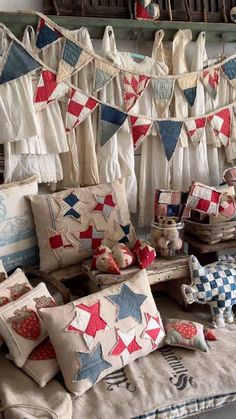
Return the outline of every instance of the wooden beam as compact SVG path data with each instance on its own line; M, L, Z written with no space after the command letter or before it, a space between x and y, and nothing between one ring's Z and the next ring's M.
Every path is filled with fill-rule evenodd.
M107 25L111 25L113 28L117 39L124 40L132 39L132 35L133 31L138 31L139 39L147 41L153 40L155 31L162 29L165 31L165 40L171 40L178 29L191 29L193 34L193 39L195 41L200 31L205 31L206 33L207 42L219 42L223 33L228 42L236 42L236 25L232 23L187 22L173 21L140 21L132 19L120 19L98 18L71 16L57 16L53 15L48 17L60 25L70 30L79 28L83 26L87 27L92 38L97 39L101 39L104 33L104 29ZM38 18L36 15L21 12L15 13L10 13L0 12L0 22L4 23L17 37L21 38L26 25L31 25L36 27Z

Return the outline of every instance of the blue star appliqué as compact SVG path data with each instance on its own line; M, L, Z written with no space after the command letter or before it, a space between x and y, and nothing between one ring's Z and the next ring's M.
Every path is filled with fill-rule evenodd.
M110 295L106 297L111 302L118 306L117 320L121 320L130 316L134 318L137 322L142 323L142 316L141 312L140 307L144 301L148 297L142 294L137 294L132 291L126 284L122 284L120 293L116 295Z
M97 381L101 372L107 369L112 366L111 364L103 360L102 355L102 348L100 344L98 344L92 353L86 353L76 352L76 355L79 362L81 366L81 368L75 375L74 380L77 381L85 379L88 379L94 386Z

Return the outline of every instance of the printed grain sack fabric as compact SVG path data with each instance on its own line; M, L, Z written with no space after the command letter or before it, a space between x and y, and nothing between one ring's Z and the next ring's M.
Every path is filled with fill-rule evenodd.
M61 161L63 169L63 182L58 186L67 187L90 184L90 185L99 183L99 178L96 151L97 114L94 115L90 115L79 125L75 129L68 132L67 137L69 149L69 153L61 155ZM39 48L38 54L46 65L53 69L58 70L59 64L62 54L65 38L54 28L40 18L38 22L42 22L42 26L37 30L36 37L36 47ZM92 92L92 73L93 69L92 64L88 64L83 68L72 76L71 83L85 92ZM82 44L93 52L93 48L87 28L81 28L68 32L70 36ZM66 117L67 99L61 99L60 105L64 121ZM89 162L87 157L89 154Z
M139 181L140 185L139 190L139 227L148 226L153 218L153 206L155 190L159 188L168 189L169 185L169 165L164 153L162 142L158 134L158 133L155 123L148 137L142 143L141 153L140 176ZM142 108L141 113L147 112L146 115L150 115L153 117L169 117L169 106L173 93L174 85L171 86L166 79L156 79L151 81L153 91L146 92L147 101L144 105L144 111ZM155 54L159 47L159 40L156 36L153 45L152 60L149 71L154 75L161 75L163 76L168 74L168 67L160 53L156 58ZM149 97L147 97L147 93L151 93ZM160 57L160 61L156 60Z

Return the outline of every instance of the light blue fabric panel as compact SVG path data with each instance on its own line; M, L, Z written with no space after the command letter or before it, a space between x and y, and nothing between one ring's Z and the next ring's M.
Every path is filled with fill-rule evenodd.
M171 97L173 88L174 80L168 79L153 79L152 82L154 92L154 96L156 99L165 100L169 100Z
M67 39L65 41L62 59L68 64L72 67L75 67L83 50L76 44L73 42Z

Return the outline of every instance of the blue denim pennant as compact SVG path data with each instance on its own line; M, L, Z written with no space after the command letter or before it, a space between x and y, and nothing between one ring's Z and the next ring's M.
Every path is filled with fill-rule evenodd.
M222 69L226 76L229 80L232 80L236 78L236 60L235 58L228 61L224 64L222 65Z
M100 142L101 146L102 146L107 143L110 139L118 130L123 124L127 118L127 114L112 107L107 105L101 104L100 130Z
M162 142L166 156L168 161L170 160L173 154L177 144L183 122L177 121L165 120L163 121L156 121L156 122Z
M44 48L45 46L49 45L54 42L59 38L62 36L56 31L52 29L48 26L45 23L45 25L41 27L37 35L36 43L36 47L40 49Z

